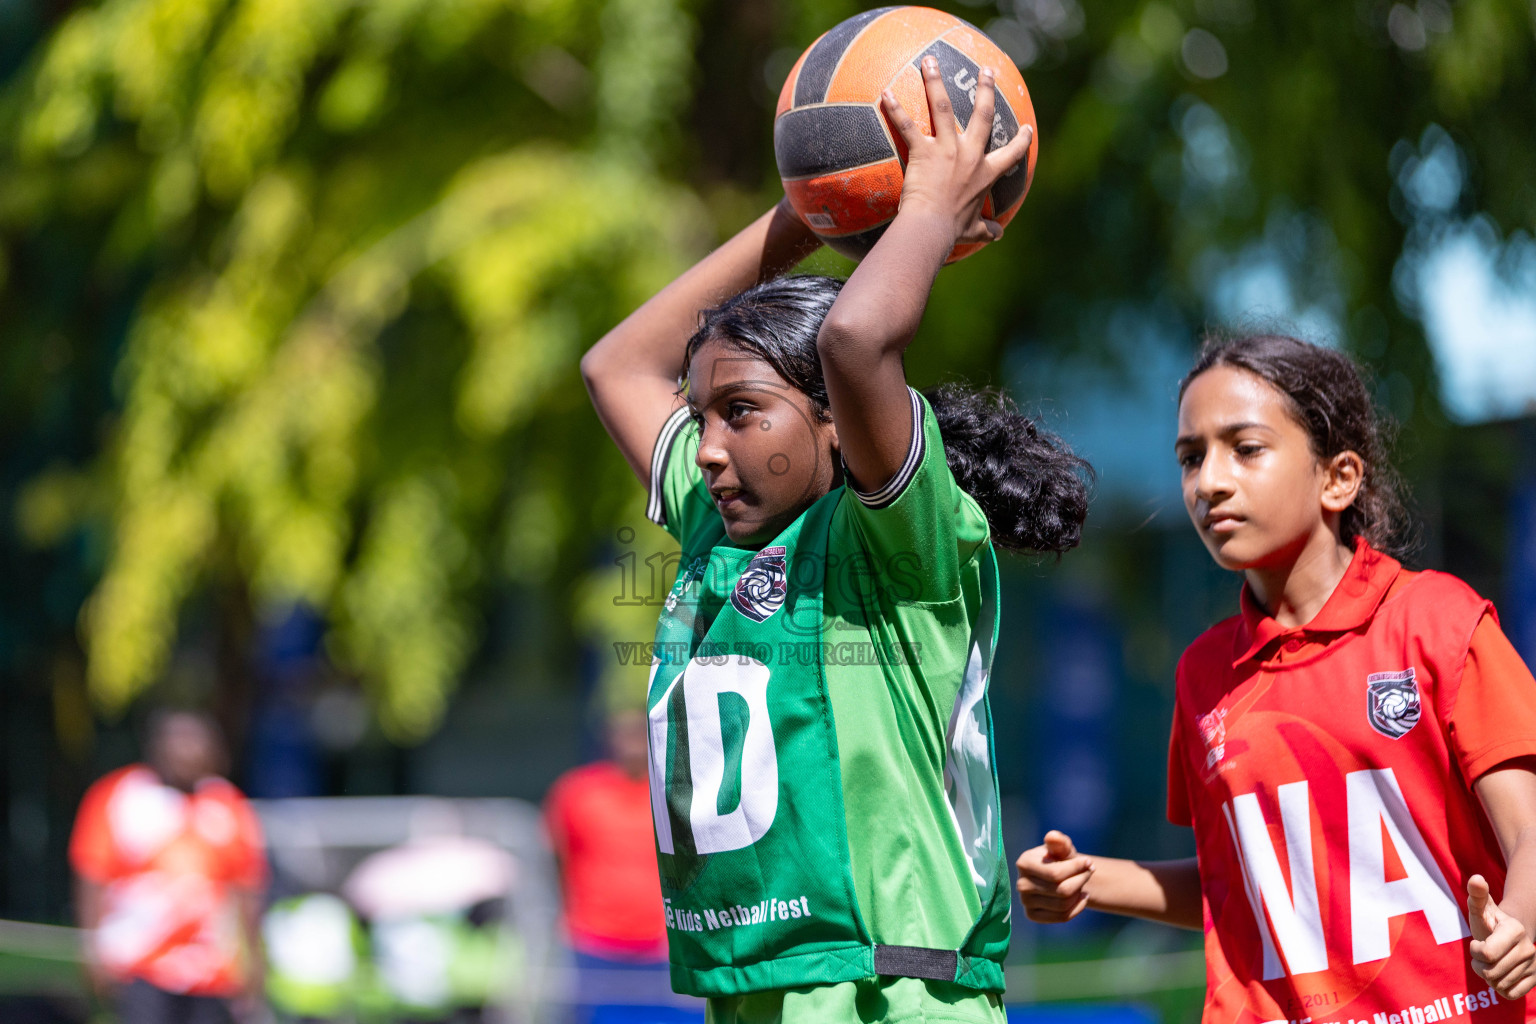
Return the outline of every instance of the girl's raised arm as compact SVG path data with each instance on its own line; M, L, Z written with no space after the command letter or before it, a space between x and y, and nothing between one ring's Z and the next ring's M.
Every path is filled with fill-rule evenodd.
M949 98L935 59L928 56L921 67L935 136L927 137L887 89L881 100L886 115L904 139L909 154L899 212L876 245L853 273L823 323L817 340L840 449L857 490L875 492L898 474L910 450L912 421L901 356L919 326L935 276L955 243L1000 239L1002 226L981 216L984 199L997 180L1026 156L1033 132L1026 124L1008 144L988 154L995 100L992 69L980 71L972 116L964 133L957 130Z
M787 271L821 244L785 201L779 203L642 305L597 342L581 359L581 372L601 421L642 483L648 483L652 449L666 419L678 405L677 392L686 344L698 325L700 312L749 287Z

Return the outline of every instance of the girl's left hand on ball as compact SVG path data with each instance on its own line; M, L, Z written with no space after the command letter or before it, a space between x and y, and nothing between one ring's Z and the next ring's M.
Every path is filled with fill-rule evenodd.
M958 131L949 95L934 57L925 57L921 67L934 134L928 137L887 88L882 94L882 107L892 126L900 133L909 151L899 211L922 209L941 216L952 225L954 243L990 242L1003 236L1001 224L982 216L983 203L995 182L1024 158L1034 135L1032 126L1025 124L1007 144L989 153L986 149L992 134L995 103L994 72L984 67L978 74L973 111L965 131Z
M1471 964L1476 974L1490 984L1503 999L1519 999L1536 987L1536 948L1525 926L1515 917L1502 911L1491 898L1486 880L1480 875L1473 875L1468 882L1468 917L1472 934L1470 948Z

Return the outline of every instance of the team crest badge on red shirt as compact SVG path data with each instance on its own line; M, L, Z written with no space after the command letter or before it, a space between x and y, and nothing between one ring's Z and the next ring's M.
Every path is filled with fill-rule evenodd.
M1367 676L1367 715L1369 723L1376 731L1389 738L1398 739L1411 730L1421 717L1421 706L1414 668L1409 668L1401 671L1372 673Z
M783 605L787 595L786 546L775 546L762 549L747 565L731 595L731 604L742 614L758 623L765 621Z

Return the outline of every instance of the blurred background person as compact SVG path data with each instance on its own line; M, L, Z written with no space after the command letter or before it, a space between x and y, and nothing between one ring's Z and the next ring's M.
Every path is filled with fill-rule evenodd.
M214 1024L255 1016L262 984L257 925L267 871L260 827L244 796L220 774L227 769L223 742L215 724L205 715L187 711L158 711L150 717L145 736L145 761L116 770L92 785L81 803L70 844L70 862L76 877L76 910L86 933L86 965L98 994L114 1006L124 1024Z
M558 777L544 803L546 827L559 866L565 931L577 963L576 1014L578 1021L614 1020L619 1007L671 1003L667 966L667 941L654 842L647 763L647 718L641 710L632 707L610 714L605 727L609 758L573 769Z

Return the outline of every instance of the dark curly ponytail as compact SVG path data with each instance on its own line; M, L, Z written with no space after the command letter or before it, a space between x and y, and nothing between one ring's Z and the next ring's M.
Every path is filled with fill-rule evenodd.
M1059 437L1040 430L1034 421L1019 413L1010 399L1000 391L975 389L948 383L924 393L932 407L943 438L947 462L960 487L975 499L987 517L995 545L1012 550L1062 553L1078 545L1087 512L1092 471L1088 463L1073 453Z
M1057 437L1039 429L1033 421L1019 413L1004 394L948 384L926 392L943 437L946 460L960 487L973 497L985 514L997 546L1016 551L1061 553L1078 545L1087 510L1092 469ZM834 278L812 275L787 275L749 288L716 307L703 311L699 328L686 345L684 370L702 344L714 337L763 358L788 383L806 395L819 415L829 415L829 401L817 347L818 330L844 283Z
M1282 334L1266 333L1233 337L1209 332L1195 364L1179 387L1180 401L1195 378L1215 366L1230 366L1254 374L1287 396L1294 419L1307 431L1314 455L1323 461L1348 450L1359 455L1365 466L1363 481L1354 503L1340 515L1340 534L1347 543L1363 537L1376 550L1401 558L1417 547L1417 531L1406 511L1403 495L1405 487L1388 456L1392 424L1377 413L1359 367L1345 354Z

